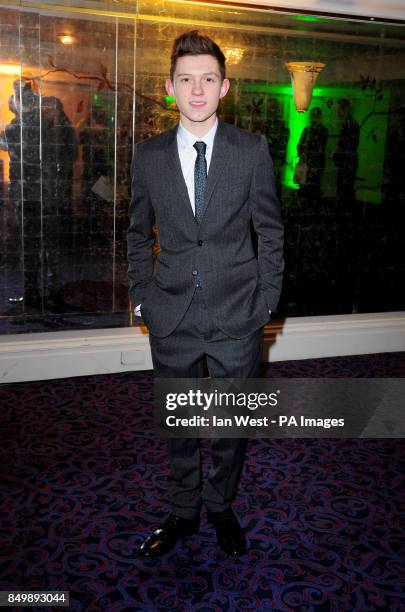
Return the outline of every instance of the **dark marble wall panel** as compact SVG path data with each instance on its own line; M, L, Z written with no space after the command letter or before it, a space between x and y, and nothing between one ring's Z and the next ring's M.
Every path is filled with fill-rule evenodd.
M405 54L404 27L305 17L228 7L141 0L136 16L133 2L96 2L92 11L82 9L79 2L58 0L53 11L0 8L0 329L1 333L129 325L131 317L127 293L126 235L130 192L129 173L133 143L168 129L179 119L174 102L166 98L164 83L169 71L171 43L177 34L195 27L212 36L225 51L232 88L220 107L221 119L266 136L274 163L286 230L286 274L279 315L293 316L405 310L403 221L405 200L404 166L405 134ZM327 64L316 85L310 110L301 116L294 109L286 60L317 60ZM299 162L307 166L299 182L296 169ZM61 35L72 35L72 44L62 44Z

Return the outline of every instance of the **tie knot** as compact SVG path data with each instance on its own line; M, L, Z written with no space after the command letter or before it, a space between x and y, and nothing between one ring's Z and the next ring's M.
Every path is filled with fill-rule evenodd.
M206 149L206 143L202 141L196 141L193 146L196 150L198 155L205 155Z

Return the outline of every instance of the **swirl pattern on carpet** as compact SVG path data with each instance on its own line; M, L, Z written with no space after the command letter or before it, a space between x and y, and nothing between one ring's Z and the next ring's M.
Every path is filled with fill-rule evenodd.
M378 610L397 612L405 610L405 597L400 577L404 575L403 466L403 444L402 440L264 439L250 440L239 495L233 507L247 533L249 552L239 559L228 558L217 546L215 535L203 512L200 534L183 539L169 555L155 561L137 557L137 549L145 537L165 518L167 511L165 483L168 473L165 443L154 436L152 416L153 372L137 372L0 386L1 424L0 464L1 468L0 580L1 590L70 590L71 610L213 612L253 610L312 612L340 611L363 612ZM404 355L390 354L262 365L261 376L349 376L396 376L405 376ZM203 458L207 469L209 453L208 442L203 441Z

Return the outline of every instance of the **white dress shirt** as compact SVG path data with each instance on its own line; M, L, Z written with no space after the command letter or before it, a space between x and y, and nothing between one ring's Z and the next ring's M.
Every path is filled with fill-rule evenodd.
M205 155L207 164L207 174L209 170L212 154L214 140L218 125L217 117L215 123L212 127L203 137L197 137L185 128L180 121L177 133L177 143L182 172L186 184L193 213L195 214L195 201L194 190L195 186L194 175L195 162L197 157L197 152L194 146L195 142L204 142L206 145L206 151Z

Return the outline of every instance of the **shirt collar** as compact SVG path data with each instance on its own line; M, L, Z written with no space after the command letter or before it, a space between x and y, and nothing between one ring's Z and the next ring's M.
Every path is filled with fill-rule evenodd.
M207 147L213 147L213 143L218 126L218 117L210 130L202 137L198 137L185 128L181 121L179 122L177 134L179 144L182 148L186 148L193 147L194 143L198 141L202 141L206 143Z

